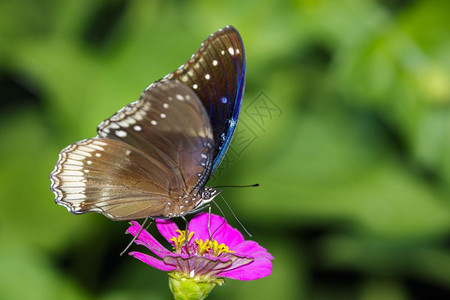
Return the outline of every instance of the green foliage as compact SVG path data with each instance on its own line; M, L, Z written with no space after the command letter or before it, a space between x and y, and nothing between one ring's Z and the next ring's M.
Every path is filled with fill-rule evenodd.
M0 234L0 299L166 299L170 297L166 275L128 257L117 257L129 240L123 233L128 224L112 222L97 214L74 216L53 203L48 177L62 148L71 143L94 135L97 124L123 106L137 99L144 88L184 63L210 33L230 23L241 32L247 51L248 68L246 92L238 130L226 160L212 184L261 184L260 188L226 189L223 194L257 241L275 255L273 275L255 282L228 282L210 295L210 299L430 299L432 293L442 296L450 292L450 256L448 239L450 228L450 41L449 3L445 1L303 0L285 2L269 1L98 1L10 0L0 2L0 82L2 94L0 126Z

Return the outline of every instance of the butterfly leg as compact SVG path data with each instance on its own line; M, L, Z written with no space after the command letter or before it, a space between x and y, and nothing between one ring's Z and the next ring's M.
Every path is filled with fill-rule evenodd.
M185 217L183 214L181 217L184 220L185 224L185 232L184 230L185 238L185 242L184 240L185 246L184 244L187 254L190 255L189 248L189 237L188 228L189 222Z
M141 226L138 232L133 238L123 251L120 253L120 257L121 256L126 252L136 239L137 239L144 228L146 222L150 219L150 223L145 227L145 229L149 228L149 227L152 223L154 220L154 219L150 217L146 217Z
M212 206L208 205L208 224L207 226L210 240L212 240L211 225L211 207Z
M226 205L229 210L232 214L234 218L239 224L249 237L252 237L252 234L250 233L239 219L232 209L231 207L222 195L221 193L220 195L223 201ZM221 213L225 220L225 216L222 210L218 204L213 200L212 202L214 203Z

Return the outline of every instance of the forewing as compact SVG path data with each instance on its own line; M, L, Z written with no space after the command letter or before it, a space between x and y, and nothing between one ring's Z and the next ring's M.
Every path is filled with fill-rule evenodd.
M166 76L162 81L176 79L184 83L193 89L202 102L210 118L214 135L215 148L213 154L214 159L213 163L212 172L216 169L222 160L227 150L234 132L240 110L245 83L246 64L244 46L241 38L237 30L233 26L228 26L213 34L203 42L201 47L191 58L191 59L174 72Z

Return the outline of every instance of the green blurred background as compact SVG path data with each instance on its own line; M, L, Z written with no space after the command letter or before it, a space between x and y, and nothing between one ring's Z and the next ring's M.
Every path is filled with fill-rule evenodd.
M5 0L0 3L0 85L1 95L0 142L0 299L170 299L166 275L134 259L118 255L130 240L124 233L127 222L113 222L98 214L75 216L55 204L48 177L62 148L73 142L95 135L96 125L123 106L137 99L144 88L184 63L209 34L231 23L240 31L246 47L248 66L246 91L238 129L226 160L210 184L261 184L260 188L226 189L223 194L257 241L275 255L273 275L254 282L227 281L227 285L215 289L209 299L444 299L450 295L450 4L446 1L371 0L227 1L177 1ZM229 222L238 228L236 222L227 211Z

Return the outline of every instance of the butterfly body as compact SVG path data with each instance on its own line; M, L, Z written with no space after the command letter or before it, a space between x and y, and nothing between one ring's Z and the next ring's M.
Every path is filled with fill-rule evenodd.
M72 213L98 212L114 220L126 220L153 217L171 218L191 213L208 204L220 192L205 186L209 178L222 159L230 142L239 112L245 75L245 57L240 58L235 52L243 53L242 41L234 28L228 27L206 40L198 52L182 67L146 89L139 100L123 108L98 126L96 137L75 143L61 151L58 162L50 176L56 203L64 206ZM222 54L222 48L227 49L227 55Z

